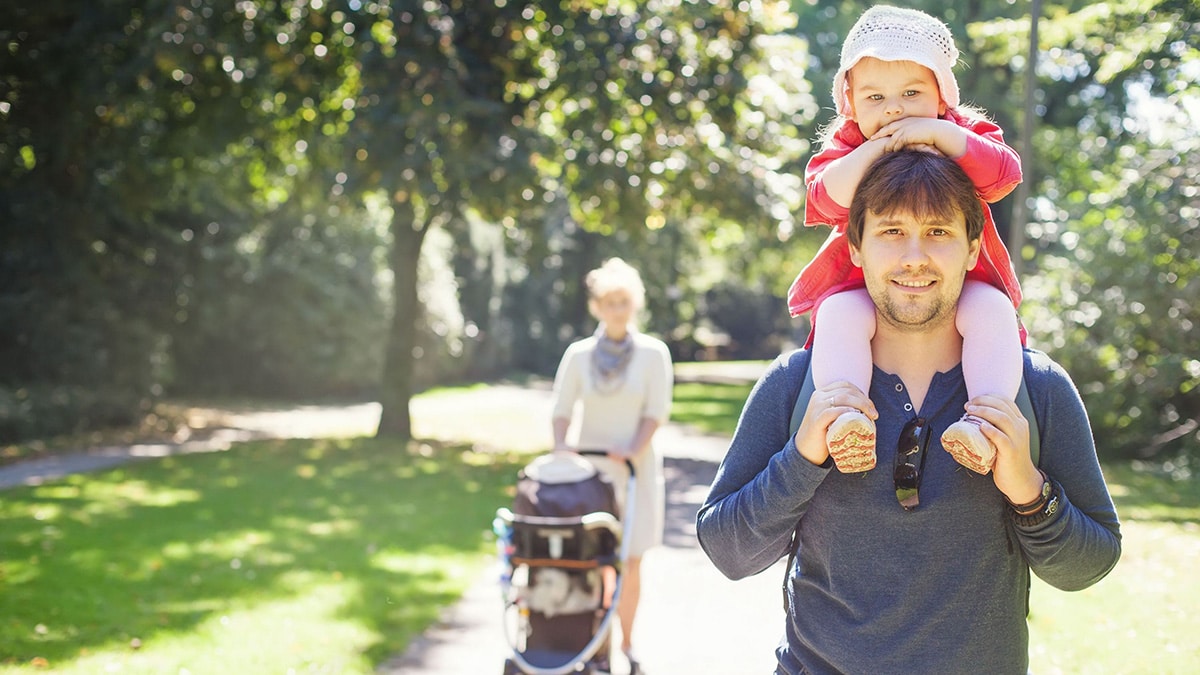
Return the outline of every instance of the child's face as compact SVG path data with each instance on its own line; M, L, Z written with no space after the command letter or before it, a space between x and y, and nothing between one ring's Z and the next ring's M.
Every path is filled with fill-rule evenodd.
M946 106L942 101L935 77L931 70L912 61L884 61L870 57L864 57L850 69L847 75L851 116L858 124L864 135L869 138L882 127L894 121L910 117L939 118L945 111Z

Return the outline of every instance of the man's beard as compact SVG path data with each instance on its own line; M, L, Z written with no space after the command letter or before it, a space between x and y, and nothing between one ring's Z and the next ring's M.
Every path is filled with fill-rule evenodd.
M958 300L940 296L927 303L899 303L886 290L875 292L869 288L868 290L875 304L880 319L894 328L904 331L926 330L940 326L947 322L954 323Z

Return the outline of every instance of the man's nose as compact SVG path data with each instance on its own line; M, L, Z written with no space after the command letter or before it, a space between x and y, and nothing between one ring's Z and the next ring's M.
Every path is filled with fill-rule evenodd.
M928 255L924 241L919 237L910 237L905 242L901 257L901 261L904 266L909 268L922 266L926 264L928 260Z

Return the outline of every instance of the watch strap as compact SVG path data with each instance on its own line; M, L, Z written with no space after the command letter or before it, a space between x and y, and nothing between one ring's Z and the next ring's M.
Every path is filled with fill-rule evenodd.
M1025 515L1018 514L1014 510L1014 520L1017 525L1023 527L1033 527L1041 524L1056 514L1062 506L1061 490L1056 482L1050 481L1050 493L1044 505L1039 509L1031 514Z

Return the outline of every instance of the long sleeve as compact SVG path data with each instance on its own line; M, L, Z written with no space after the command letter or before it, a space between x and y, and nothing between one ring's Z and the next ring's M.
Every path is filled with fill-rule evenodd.
M583 381L584 374L582 370L584 363L581 358L586 354L581 348L582 342L575 342L566 349L556 372L554 387L552 418L571 419L575 405L582 395Z
M786 553L791 534L815 492L830 469L813 465L800 455L789 432L790 415L808 364L808 352L797 352L777 359L761 378L749 396L727 452L708 495L697 514L697 535L702 548L718 569L730 579L744 578L764 570Z
M866 140L853 123L848 123L838 130L823 149L812 157L806 166L805 173L806 194L804 226L828 225L840 230L844 228L848 222L849 208L839 204L830 197L824 184L823 175L829 164L847 155Z
M1121 553L1121 537L1118 517L1104 481L1085 409L1076 389L1066 373L1044 356L1032 360L1026 372L1035 407L1042 449L1041 467L1061 488L1059 512L1040 525L1029 528L1015 527L1021 548L1034 573L1048 583L1062 590L1081 590L1099 581L1116 565Z
M1008 195L1022 180L1021 160L1016 151L1005 143L1002 130L995 124L983 120L971 119L948 112L947 119L958 124L968 131L966 153L956 161L970 179L985 202L993 203Z

